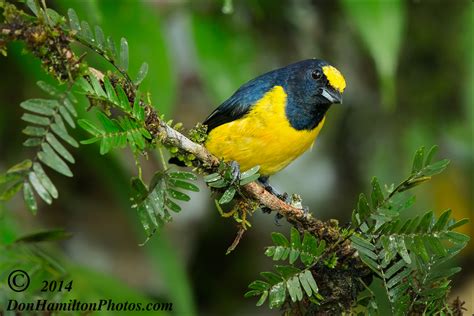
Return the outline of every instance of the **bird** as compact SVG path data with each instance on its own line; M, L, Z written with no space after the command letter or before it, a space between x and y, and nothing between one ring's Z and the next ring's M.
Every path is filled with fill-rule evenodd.
M297 62L263 74L242 85L234 94L215 109L202 123L207 126L207 138L203 145L215 156L231 165L235 180L239 177L240 173L258 165L260 176L258 180L268 191L285 200L285 194L280 194L269 184L269 177L283 169L306 151L312 147L324 124L327 112L332 104L342 103L342 95L346 86L345 79L339 70L326 61L314 58ZM186 165L176 157L172 157L168 162L181 166Z
M230 97L214 110L205 120L203 124L207 125L207 139L203 145L214 155L227 162L237 162L239 171L245 171L258 165L260 176L259 181L272 192L276 192L270 185L268 181L269 177L280 171L305 152L312 147L325 122L327 112L332 104L342 103L342 95L346 85L345 79L339 70L324 60L316 59L306 59L263 74L244 84Z

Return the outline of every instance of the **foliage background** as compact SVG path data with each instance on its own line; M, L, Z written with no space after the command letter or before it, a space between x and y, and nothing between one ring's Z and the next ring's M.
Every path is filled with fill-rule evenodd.
M208 113L243 83L261 73L301 59L316 57L328 60L345 75L348 86L344 95L344 105L332 107L324 129L313 149L271 180L283 191L298 192L316 216L326 219L337 218L342 224L348 221L359 192L368 190L370 176L377 175L382 183L398 182L410 168L412 152L421 145L440 144L440 156L453 160L448 170L417 191L417 205L420 210L433 209L439 214L446 208L452 208L456 218L472 218L473 200L473 50L473 6L469 1L436 2L420 1L286 1L254 0L233 2L232 14L223 14L224 2L211 0L189 1L137 1L48 1L48 5L63 13L72 6L81 18L100 26L117 40L123 35L129 41L131 74L136 73L142 61L148 61L150 69L142 88L151 92L153 102L160 111L189 127L204 119ZM203 184L201 190L159 237L155 237L143 247L138 246L144 236L134 210L130 209L128 177L135 171L132 155L128 152L116 152L102 157L95 146L81 146L77 152L73 180L50 173L60 189L60 198L51 206L43 206L35 218L27 212L20 198L0 207L0 243L7 243L20 235L50 228L63 227L74 234L73 238L50 247L76 280L94 295L114 295L128 298L137 295L174 303L176 314L279 314L254 305L254 300L243 299L243 294L258 272L269 268L271 262L262 255L262 248L271 244L270 231L289 232L288 225L275 226L272 215L256 214L252 220L253 226L234 253L225 257L225 251L233 240L236 230L233 221L221 220ZM0 58L0 171L28 156L28 150L20 145L23 141L20 102L28 98L44 96L34 83L38 80L51 81L31 56L21 56L22 45L13 45L7 58ZM471 244L460 258L463 271L457 276L454 297L458 295L467 302L468 313L473 313L474 275ZM145 175L161 167L157 156L151 156L144 166ZM104 66L101 60L90 58L89 62L99 68ZM72 133L79 139L87 138L79 128ZM472 235L472 225L466 225L463 232Z

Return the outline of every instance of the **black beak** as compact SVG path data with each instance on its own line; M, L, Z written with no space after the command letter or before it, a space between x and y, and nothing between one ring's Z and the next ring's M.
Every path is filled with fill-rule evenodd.
M342 94L339 92L333 89L326 87L325 87L321 89L321 91L320 95L326 99L329 103L336 104L341 104L342 102Z

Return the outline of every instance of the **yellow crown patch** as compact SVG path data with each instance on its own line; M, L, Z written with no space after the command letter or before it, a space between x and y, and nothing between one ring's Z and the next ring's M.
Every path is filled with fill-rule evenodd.
M323 66L322 68L325 75L328 80L330 85L341 93L343 92L346 86L346 83L344 78L340 72L335 67L331 66L327 65L329 66Z

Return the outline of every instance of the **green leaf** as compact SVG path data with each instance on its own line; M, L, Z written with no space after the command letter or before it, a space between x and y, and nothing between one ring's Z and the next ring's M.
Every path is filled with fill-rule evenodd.
M39 163L35 162L33 165L33 169L38 179L42 185L54 199L58 198L58 192L56 188L52 182L46 174L43 169Z
M255 181L259 179L260 175L259 174L256 174L249 176L239 181L240 186L243 186L247 184Z
M365 194L361 193L359 196L357 207L357 211L359 215L360 220L363 221L370 215L370 207L369 205L366 197Z
M253 175L257 174L260 168L261 167L257 165L241 173L240 179L244 179Z
M447 238L452 242L455 243L459 243L459 244L468 242L470 239L470 237L464 234L452 231L450 231L445 233Z
M400 237L396 239L396 249L398 253L407 264L410 264L411 262L411 258L409 255L407 248L405 244L405 241L403 237Z
M270 308L272 309L281 307L285 300L286 296L286 289L285 282L281 282L271 287L269 295L269 300Z
M384 274L386 279L389 279L404 267L408 264L402 259L401 259L390 267Z
M429 150L426 156L425 163L424 161L424 166L431 164L431 162L434 157L438 151L438 147L439 148L436 144L429 149Z
M460 220L459 221L454 223L450 225L449 225L448 229L451 230L455 229L456 228L464 225L468 223L469 221L469 219L465 218Z
M49 133L46 134L46 139L51 146L65 159L71 163L75 163L75 159L74 158L69 152L57 139L53 134Z
M257 301L256 306L260 306L263 305L267 298L269 293L268 291L264 291L261 296L259 300Z
M272 272L261 272L260 275L266 279L270 284L274 285L284 280L283 279L281 276L280 276Z
M58 24L63 24L64 19L63 16L58 13L54 10L49 8L46 8L46 13L49 18L50 22L49 25L51 26L55 26Z
M170 178L184 180L197 180L197 176L193 173L192 172L178 171L174 171L176 172L171 172L168 174Z
M208 175L207 175L203 177L203 179L206 183L213 182L218 181L216 180L222 179L221 175L218 173L213 173Z
M440 240L436 237L430 236L426 236L424 239L427 243L434 253L440 256L446 256L447 254L447 252Z
M59 173L60 173L68 177L72 177L73 175L71 171L67 165L54 151L49 144L43 142L42 147L43 151L42 151L38 153L38 157L43 163Z
M23 175L18 173L3 173L5 174L0 174L0 185L4 185L3 184L12 182L17 181L23 179Z
M114 60L117 55L117 50L115 44L115 43L111 37L107 37L107 51L110 57Z
M132 114L133 112L133 117L137 119L138 121L143 122L145 117L144 109L143 108L140 104L140 96L138 93L135 97L133 107Z
M28 138L24 143L23 141L23 145L27 147L33 147L38 146L42 143L42 139L40 138Z
M50 125L51 129L54 133L72 146L77 148L79 145L76 140L69 135L65 128L63 128L60 124L54 123Z
M59 108L59 112L68 124L73 128L75 128L75 126L74 119L73 119L68 111L64 106L60 106Z
M231 202L236 192L236 190L234 186L230 187L224 192L219 200L219 204L225 204Z
M363 253L360 253L360 258L363 263L367 266L380 277L382 278L382 276L380 272L380 268L379 264L367 256Z
M104 76L104 85L107 95L108 99L113 103L117 105L120 105L119 102L116 92L112 85L108 76Z
M29 175L29 179L30 183L38 194L47 204L51 204L52 203L52 199L50 195L46 189L42 185L34 172L30 172Z
M282 246L276 246L275 249L273 256L273 260L275 261L284 260L288 257L289 252L289 248Z
M310 286L313 292L314 293L318 293L319 291L317 284L310 270L305 270L302 274L304 278Z
M244 298L246 298L254 296L261 295L262 291L255 290L251 290L249 291L244 294Z
M37 6L37 2L33 0L26 0L26 3L29 9L33 12L35 16L38 16L39 14L39 8Z
M86 131L94 136L98 136L103 134L104 132L104 131L95 126L91 121L85 119L82 119L78 120L78 125Z
M18 238L13 242L18 243L35 243L49 241L56 241L68 239L72 237L72 233L67 232L63 229L56 229L52 230L40 232L39 232L22 236Z
M58 106L58 104L57 100L39 99L30 99L21 103L20 106L26 110L28 110L35 113L44 115L48 116L52 116L55 112L55 111Z
M449 164L451 162L447 159L443 159L443 160L437 162L429 165L425 167L421 170L422 175L426 177L430 177L434 175L438 174L444 171Z
M46 129L39 127L27 126L26 128L22 130L23 133L29 136L35 136L40 137L45 135L46 133Z
M302 245L302 251L300 255L300 259L306 266L310 266L313 262L317 258L312 254L317 251L317 242L315 237L311 235L308 231L305 231L304 234Z
M124 111L128 113L131 113L132 111L128 97L123 89L119 84L116 88L117 95L119 100L119 104Z
M99 49L104 50L106 46L105 37L102 28L98 26L95 26L95 34L96 44Z
M445 211L444 211L438 219L432 228L432 231L441 231L445 230L451 215L452 211L449 209Z
M23 184L23 196L25 203L30 211L33 215L36 215L38 207L37 206L36 200L33 193L31 186L26 180Z
M289 259L290 264L293 264L297 259L300 253L301 245L300 234L298 230L292 226L291 230L290 241L291 245L291 249Z
M417 235L415 235L415 236L413 239L413 246L415 251L414 252L426 263L427 261L428 263L430 258L423 241L423 238Z
M46 126L50 124L50 120L46 117L36 115L28 113L24 113L21 118L22 120L27 122L36 124Z
M172 189L167 189L166 191L167 193L171 198L183 201L189 201L190 199L191 198L187 195L179 191Z
M428 282L433 282L438 280L439 279L444 278L448 278L455 274L460 272L462 269L459 267L454 267L450 268L447 268L433 271L433 272L429 274L426 280Z
M359 246L358 248L362 247L370 250L373 251L375 250L375 246L371 243L365 239L360 237L356 235L352 235L350 239L350 240L358 246Z
M299 274L298 276L301 284L308 297L310 297L312 294L312 289L309 283L307 274L305 272L309 270L305 270L304 272ZM312 276L311 274L311 278L313 278ZM314 279L313 280L314 282Z
M251 289L253 289L261 292L270 288L270 284L266 282L259 280L255 280L257 281L253 281L248 287Z
M431 227L433 224L434 219L434 215L432 211L428 211L430 212L425 213L421 219L417 227L416 232L421 233L427 233L431 231Z
M131 185L132 193L136 202L140 202L146 198L148 194L148 189L141 179L134 177L132 178L131 179Z
M89 80L94 90L94 92L97 96L105 98L107 98L107 96L98 80L94 75L90 75L89 78Z
M283 234L275 232L272 232L271 236L272 240L275 245L280 246L289 247L290 245L289 241L287 239Z
M89 25L86 21L82 21L81 24L81 30L80 32L82 36L87 42L92 43L95 41L93 34Z
M44 91L49 94L53 96L59 96L61 93L57 88L50 84L43 81L37 81L37 85Z
M408 268L405 269L396 275L387 282L387 287L390 288L391 288L401 282L411 274L411 270Z
M134 84L137 86L139 86L146 76L148 72L148 65L145 61L141 66L137 75L137 78L135 79Z
M79 88L78 89L85 93L92 94L94 94L94 90L90 84L84 77L81 77L75 81L75 85Z
M122 37L120 43L120 65L122 69L122 70L126 71L128 70L129 60L129 54L128 43L126 39Z
M17 182L12 185L0 195L0 201L5 201L9 200L22 188L23 182Z
M423 168L424 158L425 149L424 147L420 147L415 153L412 169L412 174L416 174L417 173Z
M169 199L165 199L165 204L170 210L178 213L179 212L182 210L180 206L176 203Z
M75 11L71 8L66 12L68 12L69 22L71 29L78 32L79 30L80 32L81 28L78 17Z
M380 206L384 200L384 197L379 183L377 178L375 177L374 176L371 183L372 189L371 195L372 207L375 208L376 208Z
M195 192L199 192L199 188L195 185L181 180L173 179L171 179L167 182L170 184L175 187L181 188L184 189Z
M30 159L26 159L21 162L16 164L8 169L6 173L8 174L11 173L17 173L29 170L32 166L32 162Z
M278 273L285 279L292 277L296 274L301 272L301 270L293 266L283 265L276 265L275 267Z
M299 279L297 276L293 276L295 277L290 278L286 283L288 291L290 295L290 297L293 302L300 301L303 297L303 293L300 284Z

